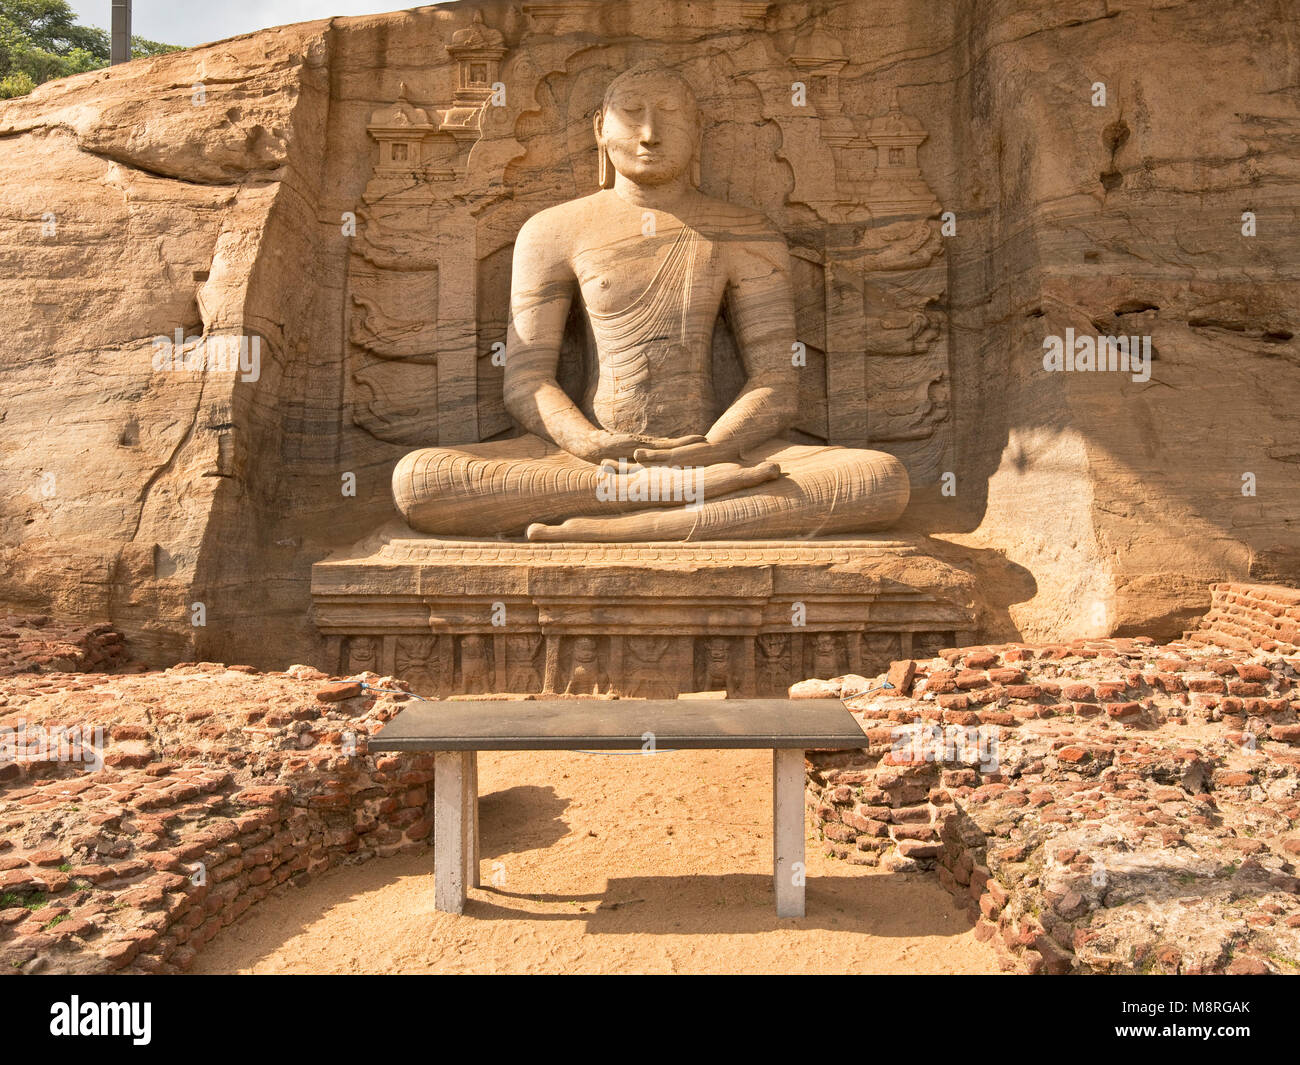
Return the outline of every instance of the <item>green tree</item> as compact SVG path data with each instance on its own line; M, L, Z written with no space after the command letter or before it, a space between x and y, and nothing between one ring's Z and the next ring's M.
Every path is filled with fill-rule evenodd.
M76 24L74 12L65 0L0 0L0 99L23 95L46 81L108 66L110 59L110 34L105 30ZM180 50L176 47L138 37L132 37L132 57L150 56Z

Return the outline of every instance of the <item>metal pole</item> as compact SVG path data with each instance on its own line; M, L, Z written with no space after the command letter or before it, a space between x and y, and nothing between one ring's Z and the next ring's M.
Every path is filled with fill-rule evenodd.
M112 64L129 62L131 58L131 28L132 0L112 0L111 59Z

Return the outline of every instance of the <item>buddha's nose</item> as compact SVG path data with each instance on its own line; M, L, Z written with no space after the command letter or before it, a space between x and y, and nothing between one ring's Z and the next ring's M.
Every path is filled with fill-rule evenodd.
M640 132L640 143L644 146L654 146L660 144L660 138L657 121L653 113L648 113L643 123Z

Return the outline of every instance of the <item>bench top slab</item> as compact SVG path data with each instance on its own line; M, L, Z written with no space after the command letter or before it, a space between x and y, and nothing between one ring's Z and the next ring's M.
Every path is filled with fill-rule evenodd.
M761 749L866 748L869 741L856 720L838 700L794 700L777 698L728 700L605 700L419 701L410 703L368 742L371 751L492 750L642 749L645 733L653 733L655 749Z

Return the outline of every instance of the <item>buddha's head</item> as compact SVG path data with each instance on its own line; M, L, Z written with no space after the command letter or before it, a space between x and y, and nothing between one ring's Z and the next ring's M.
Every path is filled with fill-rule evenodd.
M654 187L669 184L685 176L693 184L698 184L698 149L701 132L701 120L693 91L684 78L674 72L652 64L638 64L617 77L608 87L601 107L594 117L595 134L600 153L600 186L607 189L614 186L616 172L635 184Z

